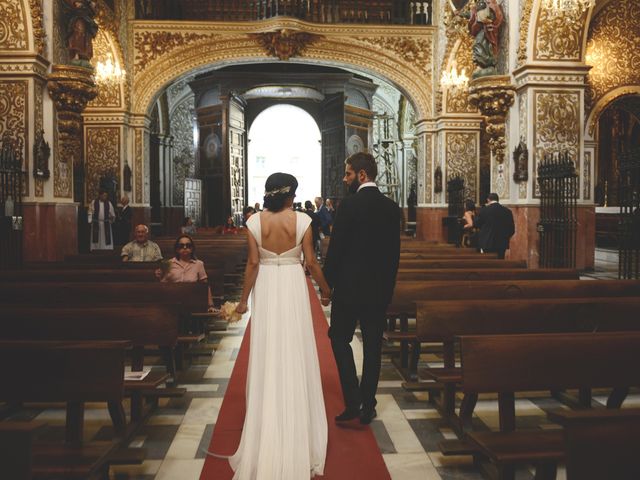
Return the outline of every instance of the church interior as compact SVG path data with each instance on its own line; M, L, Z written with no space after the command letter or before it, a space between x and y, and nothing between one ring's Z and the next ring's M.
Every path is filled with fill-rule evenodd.
M325 479L640 479L640 392L635 371L640 355L640 1L627 0L1 0L0 19L0 333L0 478L149 480L233 478L228 463L207 453L233 454L242 428L250 314L237 321L207 313L238 300L247 256L246 209L262 203L265 177L281 168L296 175L304 192L295 202L326 200L337 216L344 196L345 157L367 151L377 160L377 188L399 205L402 213L400 261L392 303L388 306L376 419L368 427L342 428L330 422ZM512 212L515 228L505 257L480 251L474 229L464 229L465 210L479 212L491 193ZM342 408L339 382L326 329L331 310L313 300L312 311L329 420ZM209 284L158 282L179 250L177 236L188 233L206 267ZM121 262L121 250L129 243L144 246L141 261ZM362 365L362 334L351 342L357 364ZM157 244L158 258L145 258L148 238ZM321 261L331 237L328 233L317 253ZM303 137L298 128L304 120L312 133Z

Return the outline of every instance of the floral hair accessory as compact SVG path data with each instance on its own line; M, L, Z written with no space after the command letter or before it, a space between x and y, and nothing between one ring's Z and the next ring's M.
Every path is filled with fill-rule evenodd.
M265 192L264 196L267 197L276 196L274 195L280 194L289 193L291 189L291 187L290 186L286 186L281 188L275 189Z

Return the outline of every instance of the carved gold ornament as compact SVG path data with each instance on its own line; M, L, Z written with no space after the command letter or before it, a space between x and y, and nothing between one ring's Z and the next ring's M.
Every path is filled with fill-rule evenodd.
M447 177L461 177L464 181L464 195L468 198L475 198L476 194L477 178L477 160L479 156L478 147L479 141L477 132L445 132L446 144Z
M272 32L267 32L255 34L249 34L250 37L257 41L260 46L265 50L268 55L277 57L281 60L286 61L293 57L300 56L309 45L318 41L321 37L310 33L295 31L285 28Z
M505 133L505 125L508 112L515 99L515 87L511 85L509 76L490 76L475 79L470 82L469 97L471 105L476 106L485 117L487 125L486 131L490 138L489 143L490 148L497 163L503 163L505 158L505 150L506 146Z
M139 72L145 69L147 65L164 55L179 47L195 43L204 39L209 39L216 36L213 34L201 34L185 32L151 31L136 31L134 34L134 47L135 51L134 68L134 72Z
M584 23L586 13L584 13L577 19L568 14L552 15L547 10L541 9L538 17L536 28L534 60L580 61L583 35L585 26Z
M86 178L85 182L87 198L96 198L98 193L100 178L109 174L114 175L120 185L120 127L92 127L86 127L86 134L85 138L86 144Z
M23 9L21 0L2 0L0 3L0 50L27 50L28 46L28 30L26 17Z
M522 66L525 62L528 54L527 49L529 33L529 26L531 22L531 16L534 0L524 0L524 4L520 16L519 42L517 54L517 67Z
M37 53L42 56L45 56L46 45L45 41L46 37L46 33L43 25L43 21L42 0L29 0L32 22L32 26L35 45Z

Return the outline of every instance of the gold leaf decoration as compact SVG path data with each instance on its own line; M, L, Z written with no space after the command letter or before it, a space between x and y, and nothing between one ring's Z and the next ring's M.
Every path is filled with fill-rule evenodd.
M292 57L300 56L309 45L319 40L320 36L303 32L298 32L286 28L273 32L267 32L256 34L250 34L249 36L258 42L268 55L276 57L284 61L288 60Z
M108 174L114 175L116 179L119 179L120 167L120 129L117 127L86 127L86 190L88 199L96 198L98 193L100 178Z
M145 69L147 65L155 60L159 57L166 54L175 48L195 43L202 40L216 37L212 34L200 34L185 32L180 32L174 33L166 31L137 31L134 35L135 54L134 63L134 68L135 72L139 72Z
M547 10L541 8L537 22L534 60L559 60L566 61L570 60L581 61L581 49L584 27L584 20L586 12L578 19L573 18L569 15L563 15L551 16Z

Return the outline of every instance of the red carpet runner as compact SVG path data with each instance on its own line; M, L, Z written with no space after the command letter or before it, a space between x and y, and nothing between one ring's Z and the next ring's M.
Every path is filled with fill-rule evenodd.
M328 327L324 313L315 292L309 282L312 314L316 338L328 424L328 448L324 476L315 478L330 480L344 480L348 479L367 480L382 480L391 479L371 429L359 425L357 420L349 423L348 427L337 427L332 419L343 410L343 403L338 374L327 332ZM218 454L230 455L234 453L239 443L245 414L245 389L249 350L249 329L246 330L215 427L209 450ZM227 460L208 456L205 461L200 480L227 480L234 476Z

